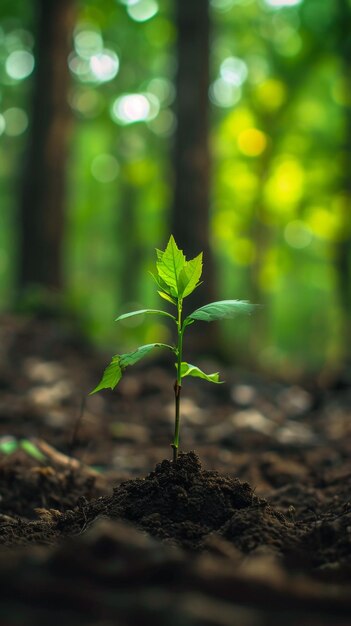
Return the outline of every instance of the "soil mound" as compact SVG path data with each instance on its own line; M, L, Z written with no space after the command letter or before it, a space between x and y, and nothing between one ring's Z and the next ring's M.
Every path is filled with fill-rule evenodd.
M85 518L91 519L92 515L101 514L109 518L126 520L168 544L180 546L188 550L199 551L205 547L208 536L214 532L221 534L235 544L242 552L248 552L260 545L269 543L281 549L290 526L282 514L273 510L266 501L255 495L249 484L234 478L224 476L215 471L203 470L198 457L193 451L187 454L181 454L175 463L166 460L156 466L155 470L144 479L137 479L128 481L115 488L111 497L101 498L92 505L87 504L83 511Z

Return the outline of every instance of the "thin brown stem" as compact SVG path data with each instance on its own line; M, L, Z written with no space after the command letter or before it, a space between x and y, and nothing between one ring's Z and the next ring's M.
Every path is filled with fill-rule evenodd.
M182 352L183 339L184 327L182 327L182 299L178 299L177 306L178 311L177 326L177 330L178 334L176 354L177 354L177 364L176 362L177 377L174 385L175 399L175 425L174 438L171 445L173 449L173 461L175 462L178 456L179 440L180 416L180 404L181 382L181 374Z
M174 387L175 395L175 426L174 437L172 445L173 451L173 463L177 460L178 455L179 441L180 415L180 399L181 387L176 380Z

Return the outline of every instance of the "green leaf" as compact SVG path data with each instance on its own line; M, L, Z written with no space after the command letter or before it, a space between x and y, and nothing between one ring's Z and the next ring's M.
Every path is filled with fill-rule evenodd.
M12 436L4 436L0 438L0 453L4 454L9 455L16 451L18 448L18 443L16 439Z
M214 383L220 384L224 381L219 381L219 373L217 372L210 374L206 374L198 367L182 361L181 366L181 378L188 376L197 377L208 381Z
M39 449L34 443L27 439L22 439L20 442L20 447L30 456L38 461L45 461L46 459L45 455Z
M175 317L169 313L161 310L147 309L142 309L144 310L139 310L120 315L120 316L115 319L115 321L119 321L131 317L144 314L155 314L169 317L175 320Z
M156 268L160 279L165 282L170 289L170 295L176 297L180 297L179 278L180 273L186 263L186 259L183 251L178 248L173 236L172 234L164 252L156 250L157 256Z
M201 276L202 272L202 258L203 254L201 252L198 256L191 260L186 261L185 265L181 271L179 275L179 288L181 295L183 298L187 296L193 292L200 284L199 280Z
M102 378L97 386L91 391L89 395L91 395L103 389L114 389L122 377L122 370L120 364L120 359L119 354L113 357L111 362L104 371Z
M123 370L128 366L133 365L144 357L156 347L164 347L174 351L173 347L167 344L161 343L154 343L141 346L132 352L114 356L111 362L104 371L102 378L98 385L88 394L91 395L103 389L114 389L121 379L122 378Z
M139 347L133 352L120 355L120 365L122 369L128 366L133 365L144 357L156 347L162 347L167 348L173 351L174 349L173 347L167 344L161 343L150 343L152 344L147 344Z
M208 322L216 320L235 317L238 314L251 314L258 305L252 304L247 301L231 300L223 300L207 304L191 313L184 321L187 325L188 320L200 320Z
M177 304L175 300L168 294L165 292L158 290L158 293L160 296L161 297L167 301L168 301L174 305L177 306Z
M154 274L150 271L149 272L150 276L151 275L159 289L163 292L167 294L171 297L171 290L169 286L159 277Z

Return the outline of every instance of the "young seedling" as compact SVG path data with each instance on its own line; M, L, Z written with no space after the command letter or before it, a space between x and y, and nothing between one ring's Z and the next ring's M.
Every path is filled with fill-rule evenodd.
M176 316L163 310L145 309L130 312L119 316L116 321L139 315L161 315L169 318L175 323L177 334L176 346L163 343L153 343L140 346L133 352L113 356L112 360L105 370L102 379L90 395L104 389L114 389L121 379L125 368L135 364L155 348L165 348L171 351L175 356L176 380L174 385L175 401L175 418L174 437L171 445L173 449L173 460L176 462L179 446L180 408L180 399L182 383L182 379L188 376L197 377L213 383L220 383L218 372L206 374L198 367L183 361L183 339L185 331L190 325L197 321L209 322L220 319L231 318L240 313L250 314L256 305L251 304L247 301L231 300L216 301L198 308L183 320L182 315L184 298L188 296L201 284L200 279L202 272L202 252L192 260L187 261L183 251L178 248L172 234L165 250L156 250L157 257L156 264L156 275L152 274L158 288L158 294L173 305L176 309Z

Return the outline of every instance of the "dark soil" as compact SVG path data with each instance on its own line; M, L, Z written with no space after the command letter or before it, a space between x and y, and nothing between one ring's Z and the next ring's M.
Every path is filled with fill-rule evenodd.
M183 390L183 447L197 451L180 454L177 463L161 459L171 455L169 444L172 428L172 375L164 365L150 365L125 376L117 392L90 397L85 407L81 402L96 381L104 364L71 330L51 322L4 318L0 330L0 504L0 622L7 626L49 624L139 625L148 623L193 626L275 626L284 622L289 626L350 626L351 606L351 391L347 381L332 385L326 374L319 383L289 384L226 370L227 389L193 383ZM37 452L33 457L23 443L29 440Z

